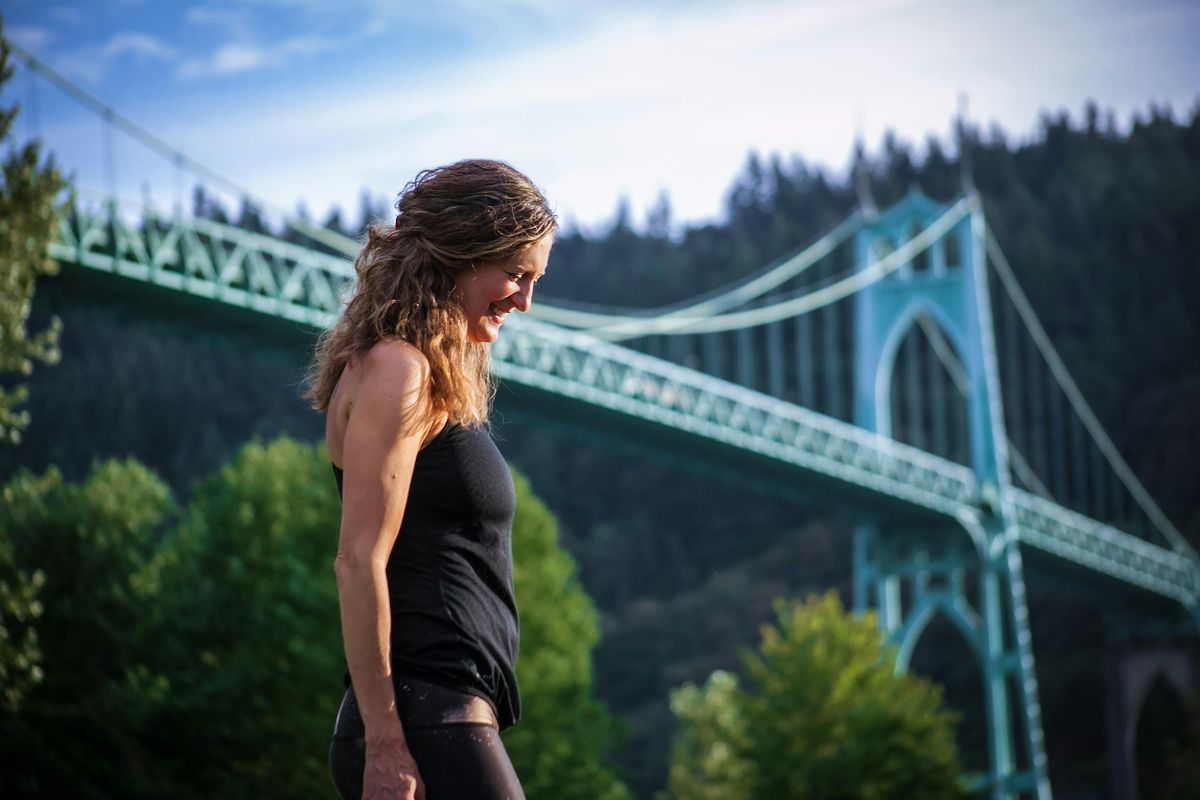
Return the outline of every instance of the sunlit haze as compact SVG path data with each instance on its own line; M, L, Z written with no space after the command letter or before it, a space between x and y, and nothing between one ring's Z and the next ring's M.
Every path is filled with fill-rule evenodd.
M138 124L272 204L322 217L336 204L354 219L362 190L386 203L421 168L475 155L506 159L542 184L562 217L592 229L610 219L619 197L628 198L636 221L662 192L668 193L676 223L718 218L726 190L751 151L796 156L837 173L845 170L857 131L874 151L888 128L919 148L931 134L948 142L960 95L966 95L969 119L986 130L996 124L1016 140L1034 135L1041 112L1065 110L1078 119L1090 98L1123 126L1153 103L1191 114L1198 98L1200 5L1186 2L828 2L582 2L456 0L439 4L298 0L73 3L42 0L6 0L5 31L15 42ZM5 95L26 105L16 132L41 135L80 184L168 202L191 189L163 160L117 135L113 178L106 170L100 122L46 82L28 80L21 69Z

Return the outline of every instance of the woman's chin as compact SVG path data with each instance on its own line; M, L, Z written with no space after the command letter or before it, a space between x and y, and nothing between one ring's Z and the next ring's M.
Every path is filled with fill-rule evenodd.
M493 343L498 339L500 331L498 326L486 325L482 325L471 331L468 337L471 342L479 344L488 344Z

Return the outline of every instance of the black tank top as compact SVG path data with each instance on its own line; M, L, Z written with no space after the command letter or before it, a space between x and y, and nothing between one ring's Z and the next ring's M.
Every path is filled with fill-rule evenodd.
M395 677L409 676L485 698L495 706L501 730L515 723L521 715L515 672L518 644L518 620L512 580L511 528L515 509L515 489L507 466L486 428L449 424L426 445L417 455L403 520L387 566L391 616L391 663ZM333 466L340 496L343 488L343 471Z

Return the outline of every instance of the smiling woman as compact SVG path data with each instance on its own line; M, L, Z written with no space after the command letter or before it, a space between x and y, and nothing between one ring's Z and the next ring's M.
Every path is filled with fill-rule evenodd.
M318 342L307 395L319 410L326 411L346 365L382 340L398 340L412 345L424 356L431 374L431 413L464 423L485 423L490 393L488 374L489 348L479 346L497 338L487 330L487 317L529 308L534 284L544 272L558 222L543 195L526 176L501 161L468 160L420 173L400 194L394 226L373 226L355 264L357 284L340 320Z
M525 175L498 161L470 160L423 172L400 195L395 226L373 226L355 265L358 284L338 323L319 338L306 396L327 416L326 437L343 505L336 565L347 667L346 691L335 726L329 761L335 786L345 798L521 798L523 791L497 733L520 719L520 705L515 677L518 631L512 579L511 526L516 504L511 476L486 427L492 391L488 369L489 345L499 337L506 314L530 309L534 285L546 269L557 223L543 195Z
M553 239L546 237L530 246L508 262L487 265L462 276L458 282L468 326L468 338L475 343L495 342L505 317L515 309L525 313L531 306L534 286L545 272Z

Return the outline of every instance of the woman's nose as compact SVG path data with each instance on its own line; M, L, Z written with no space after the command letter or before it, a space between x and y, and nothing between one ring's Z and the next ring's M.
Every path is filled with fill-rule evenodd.
M529 285L522 288L511 297L515 308L522 312L527 312L531 306L533 293L533 287L531 282Z

